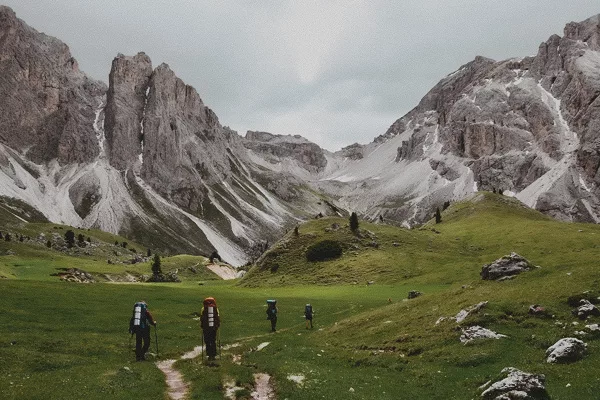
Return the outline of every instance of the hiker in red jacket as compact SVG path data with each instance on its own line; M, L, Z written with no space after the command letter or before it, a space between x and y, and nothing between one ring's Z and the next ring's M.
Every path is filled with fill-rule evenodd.
M209 297L203 300L203 307L201 313L201 326L203 333L204 342L205 342L208 360L215 360L217 353L217 346L216 342L217 338L217 332L220 326L220 318L215 298Z

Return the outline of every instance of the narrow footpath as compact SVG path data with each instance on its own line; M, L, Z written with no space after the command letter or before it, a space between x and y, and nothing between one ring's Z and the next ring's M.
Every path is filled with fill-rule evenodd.
M189 391L189 385L184 379L182 374L174 366L177 360L173 359L157 361L156 366L165 374L165 378L168 388L167 392L170 399L175 400L181 400L186 399ZM276 400L275 394L270 381L270 375L263 373L254 374L255 384L254 389L251 394L253 400ZM182 355L179 359L193 359L199 356L203 353L203 346L196 346L193 350ZM235 399L235 387L230 387L226 391L225 396L231 399ZM241 355L237 354L233 356L234 363L241 363ZM239 343L227 346L223 346L223 350L227 350L239 346Z

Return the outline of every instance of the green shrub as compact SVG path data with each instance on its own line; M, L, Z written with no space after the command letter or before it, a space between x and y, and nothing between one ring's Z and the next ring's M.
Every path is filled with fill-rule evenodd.
M342 248L339 242L331 240L323 240L325 241L318 242L308 248L306 252L306 259L309 261L321 261L329 259L334 259L340 257L342 254Z

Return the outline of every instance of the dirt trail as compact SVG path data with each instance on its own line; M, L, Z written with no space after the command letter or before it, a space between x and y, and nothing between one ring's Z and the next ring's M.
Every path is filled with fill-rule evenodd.
M170 399L175 400L181 400L186 398L188 394L189 388L182 375L175 367L176 359L171 359L156 362L156 366L165 374L168 389L167 393ZM251 394L253 400L276 400L274 389L270 383L271 376L265 373L254 374L255 384L254 390ZM201 355L204 350L204 346L197 346L192 350L182 355L179 359L192 359ZM226 388L224 395L228 398L235 399L235 391L242 388L236 387L234 382L224 384ZM241 343L234 343L230 345L223 346L222 350L228 350L232 348L239 347ZM241 364L241 355L238 354L233 356L233 362L239 365ZM259 345L257 349L259 352L271 342L264 342Z
M189 389L187 384L184 380L182 374L174 368L175 361L177 360L171 359L162 361L156 362L156 366L165 374L169 398L173 400L180 400L186 397ZM191 351L184 354L180 359L192 359L200 355L203 350L203 346L197 346Z
M156 363L157 367L165 374L166 378L166 382L168 386L168 394L170 399L176 400L180 400L185 398L188 392L188 387L183 378L182 374L174 368L174 364L177 360L165 360Z
M251 394L253 400L275 400L275 394L273 389L270 383L270 375L263 373L254 374L255 382L255 390Z

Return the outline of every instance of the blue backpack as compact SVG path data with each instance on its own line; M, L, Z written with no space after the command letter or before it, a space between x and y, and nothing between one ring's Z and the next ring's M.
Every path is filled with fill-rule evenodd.
M271 320L272 319L276 319L277 317L277 311L276 304L276 300L267 300L267 303L268 307L266 311L267 315L267 319Z
M148 328L146 310L147 312L147 304L143 302L135 302L133 310L133 314L130 321L130 330L132 333L139 329L143 329Z
M312 309L312 305L310 304L306 304L305 307L305 317L309 319L312 319L313 312Z

